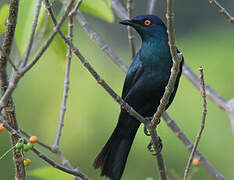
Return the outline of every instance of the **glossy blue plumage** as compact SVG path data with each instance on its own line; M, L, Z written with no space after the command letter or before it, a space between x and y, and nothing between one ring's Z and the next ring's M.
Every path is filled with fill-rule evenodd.
M127 20L120 22L123 24L132 26L139 34L142 40L141 48L134 58L132 63L130 66L126 76L122 93L122 98L140 114L145 117L151 117L155 112L163 95L171 73L172 61L168 41L167 29L161 19L153 15L144 15L142 16L137 16L131 20ZM113 133L97 158L94 163L94 168L101 168L101 175L107 176L113 180L120 180L125 166L130 149L136 133L141 123L123 109L122 108L119 118L118 123ZM170 98L168 106L170 105L175 95L178 85L182 70L183 63L181 63L180 70L176 82L174 90ZM151 24L149 25L145 25L145 20L150 20Z

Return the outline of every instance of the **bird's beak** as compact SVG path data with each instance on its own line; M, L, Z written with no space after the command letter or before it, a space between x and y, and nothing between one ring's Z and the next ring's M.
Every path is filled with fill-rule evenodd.
M120 24L132 26L134 25L134 22L131 20L123 20L119 22Z

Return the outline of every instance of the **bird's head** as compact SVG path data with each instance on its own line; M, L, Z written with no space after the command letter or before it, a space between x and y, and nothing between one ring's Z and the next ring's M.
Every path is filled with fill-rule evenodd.
M167 29L165 25L162 20L158 17L154 15L142 15L132 18L134 19L120 21L120 24L127 25L131 26L132 27L138 32L141 37L143 41L146 40L153 38L157 38L159 37L164 38L164 35L167 39Z

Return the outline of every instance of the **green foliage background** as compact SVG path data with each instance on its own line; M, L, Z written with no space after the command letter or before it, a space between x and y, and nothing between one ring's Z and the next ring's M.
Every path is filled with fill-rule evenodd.
M72 58L71 81L64 128L61 143L62 151L71 162L73 166L78 168L94 180L102 180L97 171L93 169L92 162L107 140L116 124L120 108L118 104L99 86L77 59ZM65 65L65 54L57 52L65 52L59 41L55 41L53 47L49 48L34 68L22 79L13 95L15 103L17 119L20 126L46 143L53 144L56 133L62 96ZM186 32L186 25L180 26L184 19L178 17L177 25L177 46L183 53L186 62L198 75L198 67L202 65L204 69L206 82L227 100L233 97L234 81L233 77L234 67L233 28L221 15L216 16L220 19L203 21ZM208 100L208 115L205 130L198 148L215 167L228 179L233 179L234 143L229 119L226 114ZM193 141L200 126L202 113L202 99L200 93L183 76L174 102L168 111L188 137ZM125 75L120 69L110 62L108 58L88 36L80 26L76 26L74 31L75 37L74 41L98 72L114 90L120 95ZM145 179L158 179L155 158L148 152L146 147L149 141L144 135L141 127L137 135L131 150L122 180ZM189 154L185 147L162 121L159 127L159 132L164 144L163 153L168 171L177 173L169 173L170 178L176 180L175 176L182 178L183 173ZM125 28L120 26L116 23L110 24L91 16L87 16L92 26L127 64L130 64L130 52L128 48L127 32ZM14 179L14 172L11 153L0 161L1 179ZM32 160L32 165L27 168L27 172L35 170L28 174L37 174L35 169L49 165L30 152L24 155ZM192 179L213 179L209 172L201 166L193 169ZM0 134L0 155L10 148L8 133L5 131ZM68 179L68 177L60 174L62 172L49 169L40 171L40 175L47 175L41 179L54 179L54 173L58 173L59 180ZM136 3L136 14L145 13ZM43 148L42 150L56 160L58 159ZM29 175L28 179L36 179ZM163 11L158 13L163 17ZM187 19L184 23L191 21L191 19ZM16 49L12 57L16 56ZM140 46L139 39L136 45ZM213 15L219 12L213 11ZM61 49L52 48L57 46ZM29 28L24 30L30 32Z

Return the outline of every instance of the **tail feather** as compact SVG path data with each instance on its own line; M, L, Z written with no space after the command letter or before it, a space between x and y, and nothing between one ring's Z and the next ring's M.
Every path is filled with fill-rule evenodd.
M125 121L121 123L119 122L117 126L109 139L97 157L93 164L94 168L100 168L101 170L101 176L105 176L108 177L113 180L120 180L121 177L124 170L128 155L133 141L138 128L140 124L137 120L128 118L128 120L125 119Z

